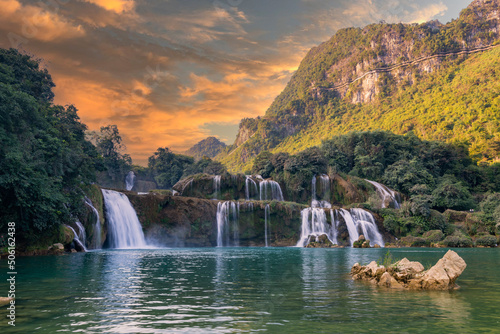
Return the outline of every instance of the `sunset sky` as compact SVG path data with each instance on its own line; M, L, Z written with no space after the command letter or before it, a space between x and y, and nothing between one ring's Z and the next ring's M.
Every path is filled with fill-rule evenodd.
M456 17L472 0L415 1L395 0L219 0L212 1L190 0L44 0L40 1L0 0L0 47L18 47L43 59L55 82L56 104L75 104L83 121L92 131L109 124L117 125L135 164L145 164L149 156L159 147L168 147L180 153L211 134L230 144L234 141L241 118L263 116L267 108L284 87L309 49L328 39L340 28L365 25L383 20L387 22L423 22L436 18L445 23Z

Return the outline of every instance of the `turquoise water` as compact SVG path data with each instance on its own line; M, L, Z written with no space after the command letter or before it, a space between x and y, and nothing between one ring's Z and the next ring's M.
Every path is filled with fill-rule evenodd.
M55 333L64 332L87 333L226 333L249 332L290 333L494 333L500 331L500 251L496 249L456 249L469 265L458 281L461 290L449 292L419 292L382 290L365 283L352 281L347 273L355 262L367 263L383 257L387 250L379 249L224 248L166 249L158 250L102 251L56 256L18 258L16 328L9 327L6 320L1 321L0 328L8 333ZM444 249L395 249L390 251L394 257L420 261L425 265L433 264L448 250ZM2 260L0 270L7 273L6 262ZM4 319L6 312L4 308L0 313ZM0 288L7 290L6 282Z

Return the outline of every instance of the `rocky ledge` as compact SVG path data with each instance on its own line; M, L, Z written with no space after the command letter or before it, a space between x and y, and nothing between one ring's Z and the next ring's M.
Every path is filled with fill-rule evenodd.
M424 290L446 290L460 288L455 283L457 279L466 268L466 263L456 252L449 250L433 267L426 271L421 263L417 262L412 262L405 258L389 266L380 266L374 261L366 266L361 266L358 262L351 268L351 275L354 280L361 280L368 281L382 287L397 289Z

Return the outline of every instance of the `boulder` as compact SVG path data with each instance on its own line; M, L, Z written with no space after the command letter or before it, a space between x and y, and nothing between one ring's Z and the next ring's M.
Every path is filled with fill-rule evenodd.
M405 258L397 262L396 263L396 267L400 272L403 271L410 271L414 273L419 273L423 271L424 271L424 266L419 262L414 261L410 261L406 258Z
M452 289L457 287L455 283L458 278L466 268L466 263L456 252L449 250L442 259L441 259L429 270L422 276L422 289L437 290L443 290Z
M379 282L378 280L378 285L381 286L389 288L400 289L404 289L404 286L397 281L389 272L385 272L380 278Z
M10 304L10 303L13 299L9 297L0 297L0 306L2 306Z
M354 280L363 280L375 283L379 286L389 288L401 289L403 288L415 290L443 290L454 289L458 287L455 283L466 267L466 263L456 252L449 250L432 268L425 272L422 263L410 261L405 258L387 267L383 266L378 266L375 260L366 266L361 266L358 262L351 268L351 275Z

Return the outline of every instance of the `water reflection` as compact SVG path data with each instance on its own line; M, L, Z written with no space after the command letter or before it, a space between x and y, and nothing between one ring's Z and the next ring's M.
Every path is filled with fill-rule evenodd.
M352 281L347 273L356 261L365 264L383 257L386 250L329 249L218 248L214 249L182 249L135 251L102 251L56 257L19 258L20 275L18 304L19 326L8 331L14 333L30 333L36 331L51 333L62 331L93 333L207 333L266 331L273 333L318 332L362 333L367 332L430 333L455 332L465 333L477 331L493 332L500 320L497 314L497 302L500 296L496 279L500 274L497 250L486 250L480 253L465 250L464 259L470 264L459 282L465 288L451 292L421 292L384 290L372 285ZM426 263L434 263L444 252L390 250L396 258L408 257ZM0 328L6 327L0 321Z

